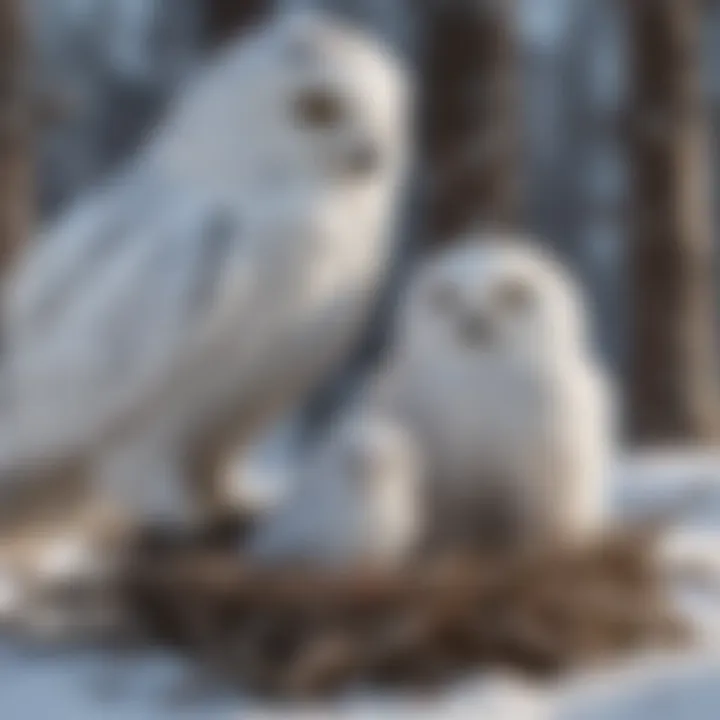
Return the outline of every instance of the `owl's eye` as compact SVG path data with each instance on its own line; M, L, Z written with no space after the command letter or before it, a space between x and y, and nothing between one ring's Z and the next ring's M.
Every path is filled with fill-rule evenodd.
M495 300L497 306L501 311L513 314L518 314L526 311L532 307L534 300L534 293L532 288L526 283L521 280L513 280L507 282L498 289L496 293Z
M330 89L324 88L313 88L304 90L294 100L292 111L294 119L303 127L314 130L329 130L340 126L345 118L345 107L341 97Z
M429 299L430 305L434 312L441 315L446 316L452 315L457 309L460 303L460 299L456 288L450 284L443 283L436 286L431 289Z

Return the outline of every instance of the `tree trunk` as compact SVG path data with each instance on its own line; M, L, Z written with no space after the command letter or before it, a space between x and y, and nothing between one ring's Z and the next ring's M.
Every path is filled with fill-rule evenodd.
M206 24L207 29L206 33L208 44L213 46L221 43L259 22L271 10L272 0L205 0Z
M632 0L628 3L633 97L630 150L633 202L629 265L633 293L631 370L629 391L631 432L640 441L699 441L718 438L719 402L714 337L712 258L712 222L709 175L708 119L700 85L701 6L698 0Z
M0 0L0 272L4 271L30 232L33 193L31 153L30 153L32 114L30 105L29 70L21 3L17 0Z
M518 87L518 63L515 32L514 2L510 0L423 0L425 12L425 42L422 59L421 143L429 179L428 216L432 243L442 242L477 223L500 226L512 225L517 219L519 198L519 139L517 91Z

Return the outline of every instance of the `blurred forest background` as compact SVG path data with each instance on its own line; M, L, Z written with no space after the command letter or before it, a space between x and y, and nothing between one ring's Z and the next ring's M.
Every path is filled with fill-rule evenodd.
M479 221L528 231L554 247L582 279L588 295L602 354L623 385L628 432L637 440L669 442L720 438L719 364L715 332L720 291L713 250L718 244L720 191L712 176L720 166L720 149L713 141L720 126L720 4L693 0L427 0L179 0L0 0L0 239L6 260L19 243L31 242L32 227L55 216L74 198L132 154L176 87L210 49L272 11L272 5L322 5L358 21L390 42L415 70L420 88L417 180L404 233L411 251L450 240L457 232Z

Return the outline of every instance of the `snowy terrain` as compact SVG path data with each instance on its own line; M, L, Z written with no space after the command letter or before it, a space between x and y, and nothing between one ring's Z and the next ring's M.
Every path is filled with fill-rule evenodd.
M672 656L632 658L609 670L567 679L554 687L530 687L510 677L478 677L475 681L461 683L435 698L350 697L326 709L322 716L357 718L407 717L486 718L498 720L711 720L720 717L720 583L716 595L708 590L692 592L679 588L678 599L703 629L703 647ZM192 697L181 662L171 658L150 657L115 660L87 653L70 656L42 656L5 647L0 654L0 717L10 720L81 720L98 717L128 720L183 718L210 720L235 717L294 717L286 708L267 708L230 697ZM615 506L631 513L664 506L683 497L692 487L709 487L699 507L675 534L673 546L710 549L720 559L720 455L668 453L626 460L617 474ZM317 717L317 709L307 709L296 716Z

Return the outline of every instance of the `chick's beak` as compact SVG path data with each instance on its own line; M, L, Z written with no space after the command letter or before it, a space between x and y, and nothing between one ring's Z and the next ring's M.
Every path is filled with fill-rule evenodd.
M483 314L476 313L463 316L458 326L458 331L460 339L463 345L470 348L480 348L489 346L492 342L495 336L495 330L492 320Z

